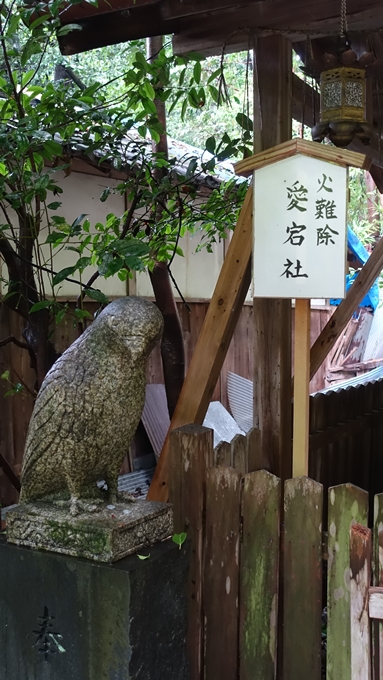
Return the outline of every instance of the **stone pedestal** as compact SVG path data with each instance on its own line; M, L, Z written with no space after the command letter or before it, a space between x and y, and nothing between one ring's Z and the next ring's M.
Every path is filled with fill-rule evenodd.
M28 503L17 506L7 513L7 540L12 543L90 559L101 562L114 562L170 536L172 532L172 510L169 504L140 500L134 503L117 503L113 505L103 505L97 512L84 512L73 518L67 509L59 508L51 503Z
M99 564L76 558L14 546L6 543L4 538L0 536L0 680L189 680L185 655L186 613L187 605L185 591L188 569L188 551L186 545L180 550L169 540L144 551L151 557L144 561L133 555L114 564Z

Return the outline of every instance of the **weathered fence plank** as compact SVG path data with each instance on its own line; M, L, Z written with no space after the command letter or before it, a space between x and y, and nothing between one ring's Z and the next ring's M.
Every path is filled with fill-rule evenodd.
M204 551L206 470L213 465L213 431L204 427L196 425L188 425L172 431L170 435L169 450L170 475L169 480L170 499L173 505L174 527L175 533L187 532L191 542L191 562L190 566L188 598L189 614L188 639L187 641L191 680L200 680L203 676L203 623L202 600L202 584Z
M279 534L280 530L281 483L279 479L266 471L259 471L245 475L242 502L243 527L240 563L240 680L273 680L276 676L277 625L278 615Z
M251 428L247 434L247 457L248 465L247 472L252 472L260 470L265 468L269 470L269 465L263 454L261 447L261 434L259 429L254 427L255 428Z
M377 494L374 499L374 516L373 539L373 586L378 587L383 586L383 494ZM380 680L383 675L383 625L381 621L372 621L372 628L373 652L373 672L374 680Z
M240 508L241 494L241 474L229 467L221 466L207 471L206 486L206 539L203 593L205 624L205 677L214 680L235 680L238 676L238 617L239 579Z
M351 680L371 680L371 651L370 628L368 605L368 599L371 574L371 530L362 525L357 523L351 526L350 535L350 599L351 621Z
M214 465L217 466L221 465L232 466L232 452L231 443L225 441L221 441L214 450Z
M327 614L328 618L327 629L327 680L352 680L351 669L351 619L350 596L350 527L357 522L363 525L367 525L368 503L368 493L350 484L329 488L328 518L328 581Z
M244 474L248 471L247 456L247 440L245 436L241 434L236 434L231 443L232 454L232 464L233 468L240 472Z
M284 631L283 648L283 680L321 680L321 625L322 603L322 524L323 486L305 476L285 481L284 498L284 512L283 591L284 595L283 606Z

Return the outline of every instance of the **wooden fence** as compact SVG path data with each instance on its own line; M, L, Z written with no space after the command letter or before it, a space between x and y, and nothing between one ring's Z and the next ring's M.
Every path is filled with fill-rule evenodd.
M20 474L23 453L26 434L33 406L33 394L26 392L5 398L9 385L4 381L0 381L0 452L9 462L16 474ZM212 400L220 400L227 408L227 372L232 371L252 380L254 363L253 350L253 307L246 304L243 308L222 370ZM22 382L33 392L34 382L34 374L30 367L28 353L12 344L0 348L0 376L8 370L13 383ZM182 303L178 303L185 344L186 364L188 366L208 308L208 301L193 301L188 303L190 312ZM56 351L62 353L77 337L77 328L72 316L67 315L53 333L52 338ZM2 305L0 309L0 340L9 336L14 336L21 339L21 318ZM148 361L147 378L148 383L163 383L163 377L160 351L157 346ZM7 506L17 501L18 495L0 468L0 503ZM328 320L330 312L327 308L312 310L312 340L314 341ZM324 386L324 379L327 363L315 377L312 389L319 389ZM86 302L86 308L92 315L98 307L98 303Z
M256 469L262 464L257 431L253 430L248 437L238 436L230 446L222 445L214 452L212 431L192 424L172 432L170 445L171 471L170 489L174 512L174 529L176 533L186 531L191 542L191 563L189 583L189 617L188 646L192 680L304 680L381 680L383 676L383 640L381 624L375 620L383 617L383 494L376 495L372 533L368 527L368 493L348 483L328 489L328 532L323 524L323 485L306 477L287 480L284 484L269 472Z

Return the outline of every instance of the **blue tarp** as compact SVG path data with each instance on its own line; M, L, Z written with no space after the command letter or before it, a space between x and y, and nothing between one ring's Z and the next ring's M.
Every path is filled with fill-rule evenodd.
M352 229L348 226L348 248L364 265L369 257L369 254ZM370 307L375 311L379 303L379 288L377 282L375 282L359 306L362 307ZM352 275L346 275L346 290L347 292L355 280L359 272L356 272ZM340 299L330 299L330 305L339 305L341 301Z

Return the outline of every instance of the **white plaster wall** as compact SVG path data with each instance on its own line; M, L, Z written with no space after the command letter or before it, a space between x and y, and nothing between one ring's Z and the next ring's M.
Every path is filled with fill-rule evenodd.
M97 222L105 222L107 214L112 213L119 215L125 211L125 198L119 195L111 195L103 204L99 199L102 192L107 186L114 186L120 181L72 171L66 178L63 172L59 172L56 176L63 190L62 194L56 197L50 197L46 202L61 201L62 206L52 214L64 216L68 223L72 223L79 215L85 213L90 221L91 227ZM184 257L176 255L171 267L172 273L184 297L188 299L210 299L223 263L225 246L223 242L216 244L213 253L209 253L204 249L196 254L196 249L202 238L197 232L194 236L187 235L180 240L179 244L183 251ZM94 285L110 297L118 297L127 294L127 282L121 282L117 275L106 280L100 277ZM72 266L78 258L74 252L59 248L53 248L53 269L57 272L66 267ZM130 285L137 295L151 297L153 293L148 273L136 274L136 282ZM79 293L79 286L65 281L55 291L60 299L76 299ZM46 227L41 230L40 239L43 256L41 263L51 266L49 245L44 244L48 231ZM86 282L95 271L95 267L89 267L82 273L82 281ZM48 275L43 275L46 296L51 295ZM7 269L3 266L2 274L6 279ZM80 279L77 271L72 278ZM176 298L180 298L178 292L174 289ZM14 214L14 224L17 225L17 218ZM74 238L73 245L77 245ZM5 285L2 292L6 292ZM247 298L251 299L251 292ZM0 281L0 294L2 290ZM226 249L229 241L227 238Z
M115 186L120 182L116 180L85 174L73 172L65 178L64 173L58 173L57 178L64 192L59 196L50 200L57 200L62 202L62 206L52 214L64 215L69 225L80 215L86 213L92 227L97 222L105 222L107 214L111 213L122 215L125 209L125 201L123 196L117 195L110 195L105 203L100 201L100 195L107 186ZM127 282L121 282L117 275L107 279L99 278L94 285L109 296L122 296L127 293ZM54 270L59 271L64 268L73 265L77 258L76 253L66 250L53 249L54 257ZM79 286L65 281L60 286L58 295L62 298L78 297L79 292ZM95 267L89 267L82 273L82 279L85 283L95 271ZM50 252L49 245L42 246L45 257L49 259ZM45 228L41 233L40 243L44 243L48 232ZM78 280L79 276L77 271L72 277Z
M192 236L188 235L179 240L179 245L184 253L184 257L176 255L171 266L171 271L184 298L189 299L211 299L219 273L223 263L224 255L224 246L223 242L216 244L213 253L209 253L204 249L199 252L195 252L197 247L202 240L198 232ZM137 295L144 296L154 296L148 273L140 273L136 275L136 289ZM174 287L174 293L176 298L181 297Z

